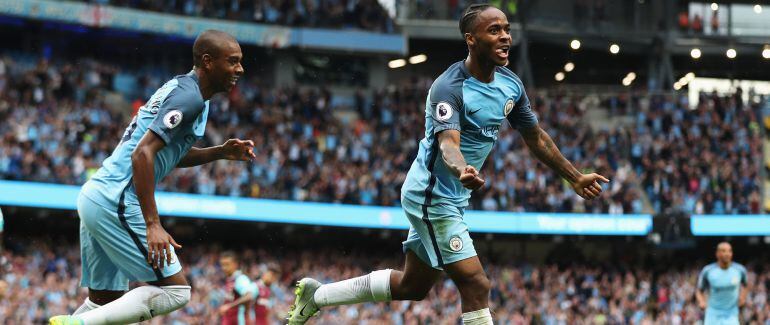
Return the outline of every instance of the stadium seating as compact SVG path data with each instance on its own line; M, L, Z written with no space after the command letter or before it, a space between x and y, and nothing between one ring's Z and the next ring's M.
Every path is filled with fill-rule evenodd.
M610 324L693 324L703 315L693 299L696 280L701 264L690 264L686 267L668 267L663 271L655 271L648 267L627 267L621 264L575 263L566 266L553 264L534 265L528 264L506 265L484 262L492 283L491 306L497 324L571 324L575 323ZM16 243L16 253L4 252L2 266L7 272L0 280L0 319L5 319L5 324L22 324L39 323L51 315L70 312L85 298L85 289L78 287L79 269L79 251L76 244L52 246L34 237L28 241ZM313 276L325 282L339 280L362 274L379 267L401 265L401 258L396 251L388 257L374 256L367 249L343 253L339 249L319 248L285 253L278 259L268 247L256 249L241 249L245 272L254 278L261 272L263 264L277 262L286 270L278 283L272 286L275 297L272 318L278 324L293 301L293 281L304 276ZM315 324L356 324L366 321L387 324L414 324L418 321L436 324L454 324L460 315L459 295L450 280L442 279L423 302L395 302L388 304L368 304L326 309ZM154 320L151 324L200 323L215 324L218 320L216 310L224 299L224 278L217 265L219 249L201 245L185 248L185 264L194 288L193 300L179 312ZM760 263L747 265L749 271L747 307L741 312L744 320L765 324L770 311L767 295L767 283L770 279L770 268Z
M471 203L473 209L554 212L638 213L645 211L643 197L647 197L654 212L677 210L693 213L759 213L759 160L753 159L762 151L759 130L760 105L736 100L737 96L702 95L695 110L688 110L684 97L644 96L631 125L592 129L583 116L586 110L599 108L582 105L579 97L530 90L530 97L542 125L579 169L597 170L613 180L603 198L590 202L581 201L557 175L531 157L516 132L505 126L499 134L499 142L482 171L489 184L475 194ZM254 81L243 81L231 95L212 100L207 144L219 144L231 136L255 140L258 159L250 164L217 163L173 172L159 187L163 190L192 193L370 205L398 206L400 188L424 130L413 125L423 125L423 102L431 79L424 78L405 81L383 90L373 90L369 97L362 93L351 107L331 107L333 94L325 88L272 88ZM128 113L111 107L106 97L112 92L116 71L115 63L88 61L78 65L50 64L42 59L35 65L14 64L10 57L0 90L0 118L17 122L0 125L0 178L82 185L113 149L128 120ZM348 110L357 112L358 119L340 119L338 112ZM160 81L157 76L140 76L136 79ZM702 165L711 160L721 160L721 165ZM672 166L685 166L681 171ZM691 160L703 156L706 160Z
M149 11L170 13L192 17L200 17L279 25L302 27L345 28L354 28L382 32L392 33L394 29L393 23L388 14L377 0L368 0L358 1L354 4L348 5L346 1L296 1L292 0L264 1L208 1L186 0L181 1L165 0L160 1L142 0L138 1L118 0L80 0L89 3L116 6Z

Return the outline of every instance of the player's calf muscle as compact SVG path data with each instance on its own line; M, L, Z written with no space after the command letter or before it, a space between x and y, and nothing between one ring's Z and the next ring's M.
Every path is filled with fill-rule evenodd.
M439 272L431 269L426 272L415 272L413 268L410 273L408 267L406 271L393 271L391 278L391 292L394 300L405 300L420 301L426 298L439 276Z
M405 300L420 301L426 298L432 286L432 281L429 285L425 282L419 283L415 281L408 282L404 281L404 272L398 271L392 271L391 280L391 293L394 300Z

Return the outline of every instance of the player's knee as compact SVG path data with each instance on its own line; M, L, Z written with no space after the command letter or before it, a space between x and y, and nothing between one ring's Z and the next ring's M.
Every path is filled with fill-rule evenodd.
M175 285L170 286L165 286L159 287L165 292L167 300L165 304L157 304L158 310L158 314L164 314L169 313L182 307L186 305L190 301L191 297L191 286Z
M490 280L486 277L486 275L482 273L482 274L478 275L474 281L478 284L479 292L483 293L484 295L488 295L491 289L491 284Z
M124 293L123 291L111 291L95 290L89 289L88 299L95 304L101 306L116 300L120 298Z
M393 292L392 292L394 299L399 300L421 301L425 299L430 291L431 287L427 287L423 284L417 284L411 283L402 282L398 288L392 288Z
M155 316L167 314L184 306L190 301L191 293L191 286L172 285L159 287L153 286L146 286L138 288L134 290L144 305L147 309L147 319L151 318Z
M407 295L406 300L417 301L421 301L427 298L429 291L430 293L430 288L415 288L408 291L406 297Z
M465 292L473 294L484 295L488 295L491 289L491 284L489 280L484 272L477 272L456 282L456 286L457 285L461 292Z

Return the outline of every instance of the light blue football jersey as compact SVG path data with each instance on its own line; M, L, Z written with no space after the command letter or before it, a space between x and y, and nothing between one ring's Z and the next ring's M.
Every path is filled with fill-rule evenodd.
M538 121L532 110L521 80L511 71L504 67L496 67L493 82L485 83L472 77L465 66L464 61L460 61L451 66L435 80L429 91L425 107L425 136L419 143L418 154L409 171L402 189L402 198L425 205L448 204L460 207L468 206L471 190L464 188L457 177L453 175L441 158L436 134L445 130L458 130L461 134L460 150L468 164L480 170L497 139L497 135L504 120L508 120L511 126L518 129L534 127Z
M233 275L234 281L234 285L233 290L238 293L239 297L244 295L250 293L252 297L256 297L258 294L258 289L255 283L254 283L244 274L238 269ZM247 324L247 318L248 308L249 304L242 304L237 306L238 310L237 313L238 324ZM232 298L233 301L238 298Z
M140 140L148 130L159 136L167 144L156 154L154 173L156 184L175 168L178 163L187 153L195 142L204 135L208 113L209 101L204 101L200 92L197 75L192 71L187 74L177 76L167 82L153 94L147 103L141 107L124 132L120 141L110 157L106 158L101 167L83 187L82 193L104 207L117 207L124 191L124 205L139 205L132 181L133 173L131 156Z
M703 290L707 292L708 296L707 307L707 313L711 312L725 314L723 313L738 314L738 304L740 288L746 285L747 277L746 269L740 264L732 262L727 269L723 269L716 263L709 264L703 268L698 278L697 286L699 290Z

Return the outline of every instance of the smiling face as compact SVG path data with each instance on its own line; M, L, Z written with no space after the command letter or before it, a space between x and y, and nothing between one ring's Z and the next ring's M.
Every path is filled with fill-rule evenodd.
M244 72L243 68L241 64L242 56L241 48L237 42L228 41L224 44L217 55L211 58L210 65L210 75L213 83L219 91L230 91L235 85L237 81Z
M470 32L465 33L466 42L473 56L483 61L479 63L490 63L499 66L504 66L508 64L508 54L511 44L510 25L505 14L497 8L489 7L479 13Z
M207 80L206 84L212 94L225 91L230 91L244 71L241 62L243 55L237 40L230 35L224 32L215 30L208 30L200 34L193 45L193 58L194 66L203 71Z

